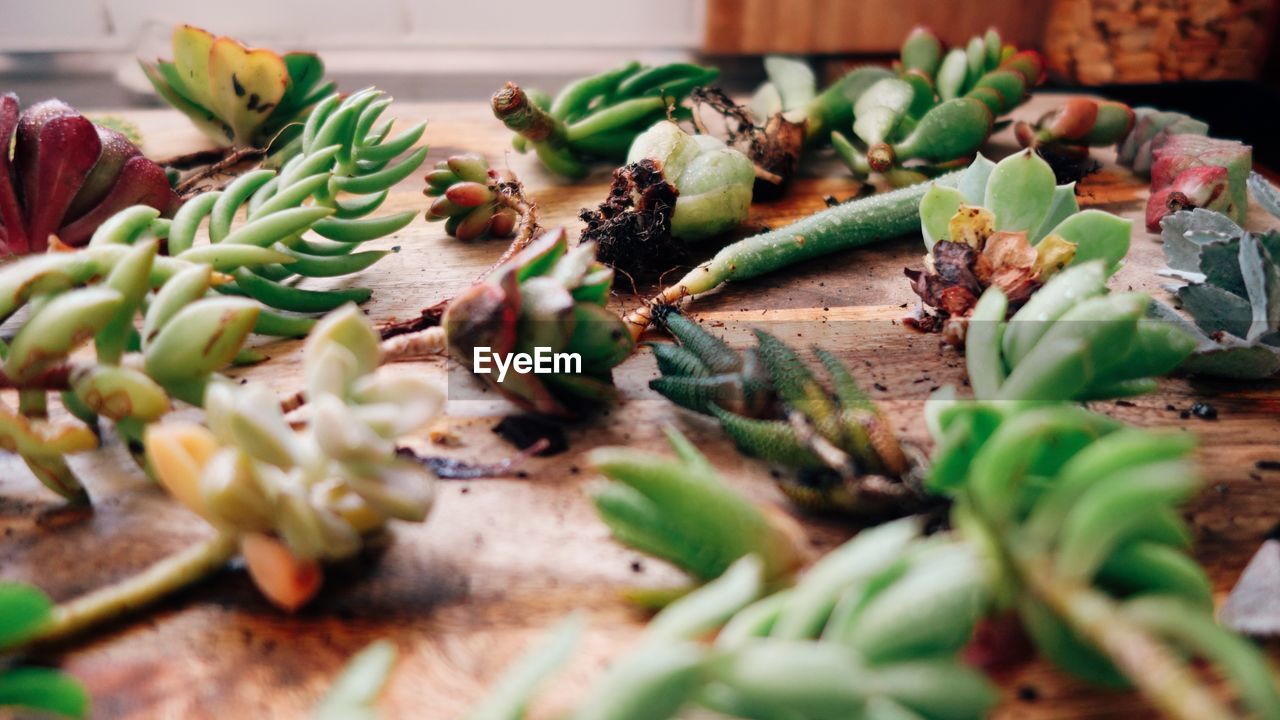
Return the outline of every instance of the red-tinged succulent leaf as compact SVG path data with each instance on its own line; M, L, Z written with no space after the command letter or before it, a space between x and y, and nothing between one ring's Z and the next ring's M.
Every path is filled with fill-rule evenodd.
M167 215L175 211L180 200L172 190L163 169L143 155L122 133L96 125L62 101L50 100L32 106L20 114L18 98L11 93L0 97L0 142L13 142L13 156L0 152L0 248L0 252L19 255L48 250L51 235L66 245L84 245L102 222L126 207L141 204L151 206Z
M171 188L164 170L154 162L138 154L126 161L118 176L115 184L97 206L81 217L60 229L59 239L68 246L81 246L88 242L96 228L113 215L133 205L145 205L158 209L164 214L172 214L180 201Z
M96 163L68 208L65 219L70 220L80 217L93 208L97 207L117 183L117 177L129 159L141 154L140 150L121 133L106 127L96 126L101 144L101 151ZM66 237L59 237L65 242Z
M50 100L32 107L19 119L14 165L23 183L23 199L27 214L27 231L32 252L43 252L48 246L48 237L57 231L73 198L94 166L101 152L101 142L94 124L60 101Z
M0 256L7 253L24 254L27 250L28 244L23 216L12 180L13 176L9 154L9 149L19 121L19 104L17 96L12 93L7 93L0 97L0 149L0 190L0 240L4 241L0 249Z

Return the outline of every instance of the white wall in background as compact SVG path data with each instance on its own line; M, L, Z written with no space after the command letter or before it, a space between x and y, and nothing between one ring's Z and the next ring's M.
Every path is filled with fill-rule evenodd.
M187 22L256 43L313 49L375 49L604 48L692 49L700 44L704 19L704 0L197 0L0 0L0 52L83 51L124 51L150 54L165 49L167 33L175 22Z

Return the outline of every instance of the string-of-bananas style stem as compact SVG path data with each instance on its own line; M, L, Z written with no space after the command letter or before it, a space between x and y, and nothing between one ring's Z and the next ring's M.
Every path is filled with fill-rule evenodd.
M280 313L276 310L308 315L330 311L348 302L365 302L373 292L367 288L312 290L286 283L293 279L340 277L363 270L392 251L358 251L362 243L397 232L417 215L411 210L370 218L386 199L391 186L413 174L427 154L425 146L409 151L423 134L426 124L417 124L390 138L392 120L378 121L392 99L372 87L343 98L335 95L325 99L311 112L301 135L299 152L284 163L278 174L264 168L241 175L223 190L204 193L188 200L165 232L171 254L197 253L215 265L225 265L234 281L218 288L221 292L247 295L268 307L255 330L268 335L300 336L308 332L313 322L310 318ZM266 260L249 267L238 261L246 246L270 251L273 255L253 254ZM195 247L195 240L203 223L210 245ZM237 226L234 221L243 206L247 219ZM309 229L320 238L304 237Z

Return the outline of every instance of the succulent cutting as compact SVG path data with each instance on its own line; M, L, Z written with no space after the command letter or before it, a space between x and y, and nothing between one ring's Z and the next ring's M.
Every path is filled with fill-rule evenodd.
M1075 182L1100 168L1100 164L1090 156L1090 148L1114 146L1124 141L1136 125L1135 111L1123 103L1085 98L1070 98L1057 107L1045 113L1034 123L1019 121L1014 124L1015 136L1021 146L1035 149L1052 167L1059 183Z
M748 216L755 176L750 159L711 135L689 135L674 122L662 120L638 136L632 144L625 166L615 171L608 199L593 211L585 210L579 215L586 224L580 238L596 243L598 259L631 275L649 275L669 269L688 253L688 244L721 235L741 224Z
M718 69L686 63L646 66L636 62L630 62L616 68L568 83L554 98L509 82L492 97L491 104L495 116L517 135L513 143L518 152L533 150L543 165L551 172L571 178L586 176L595 160L618 162L625 159L634 139L657 121L685 113L673 110L693 89L714 81L719 75Z
M381 530L390 519L422 523L432 505L434 475L420 464L397 456L396 440L425 426L438 412L444 400L434 386L416 378L379 374L380 341L370 322L352 305L328 315L308 336L303 365L306 424L302 430L292 428L274 394L261 386L218 383L210 387L205 398L206 425L167 423L149 427L146 436L147 455L158 479L176 498L224 534L236 538L251 577L267 598L284 609L294 610L312 599L324 577L321 563L349 558L361 549L365 537Z
M865 717L959 719L984 716L997 701L993 686L978 672L956 658L990 599L979 559L972 549L946 538L923 539L915 520L904 520L864 532L811 566L793 587L765 595L770 587L758 556L742 557L714 581L667 607L651 621L635 648L600 675L570 718L676 718L697 707L724 717ZM583 630L580 618L564 620L542 646L516 662L485 700L467 716L468 720L522 719L533 695L568 657ZM716 634L710 643L700 641L710 632Z
M751 159L756 173L755 191L763 198L778 196L796 171L807 149L824 146L830 141L832 129L847 127L853 120L853 104L862 93L876 81L894 75L889 69L875 66L855 67L819 93L814 71L802 60L780 56L768 56L763 63L768 79L758 88L747 106L739 105L725 93L713 88L702 88L693 93L694 121L704 132L710 132L705 115L719 116L724 126L722 131L727 142Z
M1194 436L1134 429L1077 407L1058 405L1022 410L1014 406L973 403L942 403L932 411L931 426L938 442L928 486L958 497L954 517L963 537L983 548L999 572L994 591L1000 605L1014 608L1038 650L1058 666L1090 682L1113 686L1133 685L1169 718L1280 717L1280 698L1266 660L1253 645L1215 624L1211 589L1203 570L1185 553L1190 535L1177 510L1200 484L1190 457ZM1205 662L1230 683L1232 696L1243 709L1223 700L1205 679L1204 671L1186 658Z
M1010 302L1000 287L986 289L970 316L965 341L966 366L975 397L984 400L1045 401L1084 401L1138 395L1156 390L1155 378L1177 369L1193 351L1196 343L1192 336L1173 323L1148 316L1153 300L1143 293L1108 293L1105 286L1107 272L1102 260L1076 265L1054 276L1006 322Z
M570 417L613 398L612 368L630 355L634 343L621 320L605 307L614 272L596 261L594 244L584 243L570 249L563 229L551 230L536 240L484 280L452 300L441 321L450 356L519 407L544 415ZM477 347L492 355L533 354L538 352L575 354L580 360L578 367L540 374L529 371L500 372L496 367L478 368L475 364Z
M436 164L436 169L426 175L428 186L424 191L427 196L436 198L427 210L426 219L430 221L444 220L446 233L464 242L492 238L508 238L515 234L519 225L530 213L520 193L520 185L512 172L492 170L482 156L473 153L452 156Z
M644 304L626 315L625 321L633 336L639 337L649 326L658 308L683 302L689 298L707 293L726 283L758 277L803 261L907 234L919 227L921 200L929 188L924 183L849 201L805 217L785 226L765 231L735 242L723 248L710 259L694 267L674 283L666 286ZM953 186L962 174L956 171L933 180L936 185Z
M367 288L313 289L298 287L293 281L308 278L332 278L360 272L387 255L389 250L359 251L362 243L400 231L418 214L410 210L372 217L388 196L391 187L413 173L426 157L426 147L411 150L426 127L420 123L391 136L392 120L378 121L392 99L372 87L343 98L332 94L313 109L299 137L299 151L276 172L262 167L239 176L223 190L208 191L188 199L168 227L161 231L171 255L204 261L231 273L234 283L217 286L220 292L245 295L272 309L263 312L255 331L269 335L302 336L310 329L313 315L329 311L349 302L365 302L373 292ZM265 257L268 252L272 258L266 262L244 263L241 256ZM196 246L197 234L204 225L209 244ZM304 315L280 314L273 309ZM307 230L321 237L306 237ZM245 220L236 222L243 211Z
M46 252L51 243L74 247L84 246L101 224L121 210L134 205L145 205L171 215L179 202L162 167L143 156L136 146L120 132L94 123L61 101L51 99L31 106L19 113L19 98L11 92L0 96L0 258Z
M433 504L435 475L421 464L399 456L397 440L424 427L444 403L440 391L424 380L378 371L382 353L376 329L353 305L328 315L309 335L304 352L305 405L287 420L277 396L259 385L217 381L206 390L206 425L180 421L150 424L143 434L147 462L155 477L174 497L213 526L212 536L132 576L59 605L18 644L59 641L127 614L221 570L234 555L242 556L251 579L269 601L292 612L314 597L323 581L323 563L353 556L393 519L422 522Z
M697 705L731 717L846 716L952 718L984 717L995 703L991 687L978 672L957 662L981 618L1011 607L1039 651L1062 669L1103 686L1133 685L1171 718L1276 717L1280 700L1265 657L1252 645L1214 623L1208 577L1185 552L1188 534L1175 510L1199 483L1188 454L1195 443L1190 436L1132 429L1077 407L1056 405L1033 408L965 402L940 402L930 417L938 442L929 486L956 498L954 534L921 538L917 519L905 519L865 531L800 574L794 586L763 597L765 561L745 555L710 584L667 607L652 620L636 649L604 671L572 717L668 718ZM562 622L550 643L518 662L468 718L521 718L532 696L568 655L581 631L580 620ZM1226 701L1192 659L1202 661L1227 680L1240 709ZM710 631L716 634L710 645L696 642Z
M621 447L596 448L588 456L590 464L610 481L593 488L592 498L601 517L618 541L646 553L669 561L703 583L715 579L741 558L752 554L760 560L762 580L772 583L786 581L805 561L800 532L795 523L781 513L756 506L740 497L719 478L708 460L676 429L668 427L665 432L676 457L665 457Z
M1161 317L1179 326L1196 340L1195 353L1186 364L1188 370L1200 374L1249 379L1269 377L1280 371L1280 308L1274 300L1280 277L1280 235L1274 232L1256 233L1246 231L1225 215L1204 209L1173 213L1162 221L1162 239L1169 274L1180 282L1170 288L1176 301L1191 322L1167 306L1156 305ZM1259 204L1280 217L1280 197L1266 180L1255 173L1248 182Z
M742 451L787 469L777 480L778 487L796 504L812 510L834 511L871 519L921 510L927 504L907 452L873 402L867 397L846 365L830 353L817 347L812 350L831 381L832 390L825 388L794 351L764 330L755 330L757 346L738 353L671 307L662 309L658 321L680 344L650 343L662 376L650 382L650 387L678 405L716 418Z
M943 329L951 341L958 344L963 341L965 321L986 288L999 288L1014 309L1024 304L1052 275L1073 264L1100 259L1109 270L1119 265L1130 247L1130 222L1100 210L1079 210L1073 184L1056 185L1054 172L1046 161L1032 151L1023 151L994 163L980 156L963 172L955 184L934 183L920 200L920 227L927 251L924 270L905 270L913 290L936 316L921 308L911 323L922 329Z
M853 106L852 139L845 134L847 126L832 128L831 141L843 161L859 176L883 172L896 186L920 182L967 162L991 134L995 119L1019 106L1043 77L1043 61L1035 51L1018 52L1013 46L1004 44L995 28L971 39L964 49L957 47L944 54L942 43L932 31L921 27L912 31L903 43L898 76L879 79L858 96Z
M259 305L245 298L204 298L212 284L226 279L206 264L158 256L156 239L142 239L131 246L100 240L115 236L120 221L129 220L137 233L155 219L155 210L139 206L104 225L85 250L26 258L0 269L0 318L8 318L27 305L31 312L4 349L3 384L18 391L18 408L0 403L0 444L21 456L40 482L71 502L88 503L88 495L66 461L66 456L98 447L98 417L109 418L135 453L140 451L143 428L169 411L172 397L199 405L210 378L234 359L259 316ZM49 394L60 393L62 405L73 417L50 416ZM77 350L90 339L95 351L91 360ZM142 315L141 330L135 330L135 317Z
M187 116L202 132L219 145L265 149L274 144L274 149L286 144L296 136L301 123L320 101L335 94L335 83L323 82L324 64L315 53L292 52L280 54L268 49L250 48L230 37L219 36L190 25L177 25L171 36L173 60L139 61L146 76L158 94L170 105Z

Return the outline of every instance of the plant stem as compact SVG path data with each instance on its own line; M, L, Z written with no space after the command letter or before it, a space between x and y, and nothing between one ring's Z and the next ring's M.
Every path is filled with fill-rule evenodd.
M624 318L634 337L638 337L651 323L653 306L677 303L685 298L711 291L725 282L753 278L809 259L903 235L919 228L919 203L932 184L954 187L959 179L961 170L938 177L930 183L923 183L838 205L779 228L746 238L723 248L712 258L689 271L685 276Z
M203 579L224 565L237 552L237 540L233 535L219 534L156 563L139 574L62 604L55 608L49 620L29 642L41 644L63 640L103 623L132 612L165 596Z
M1053 563L1027 558L1014 558L1015 568L1026 587L1093 645L1109 657L1126 677L1168 717L1190 720L1230 720L1239 716L1218 700L1173 651L1126 618L1115 602L1101 593L1085 586L1065 583L1053 574Z

